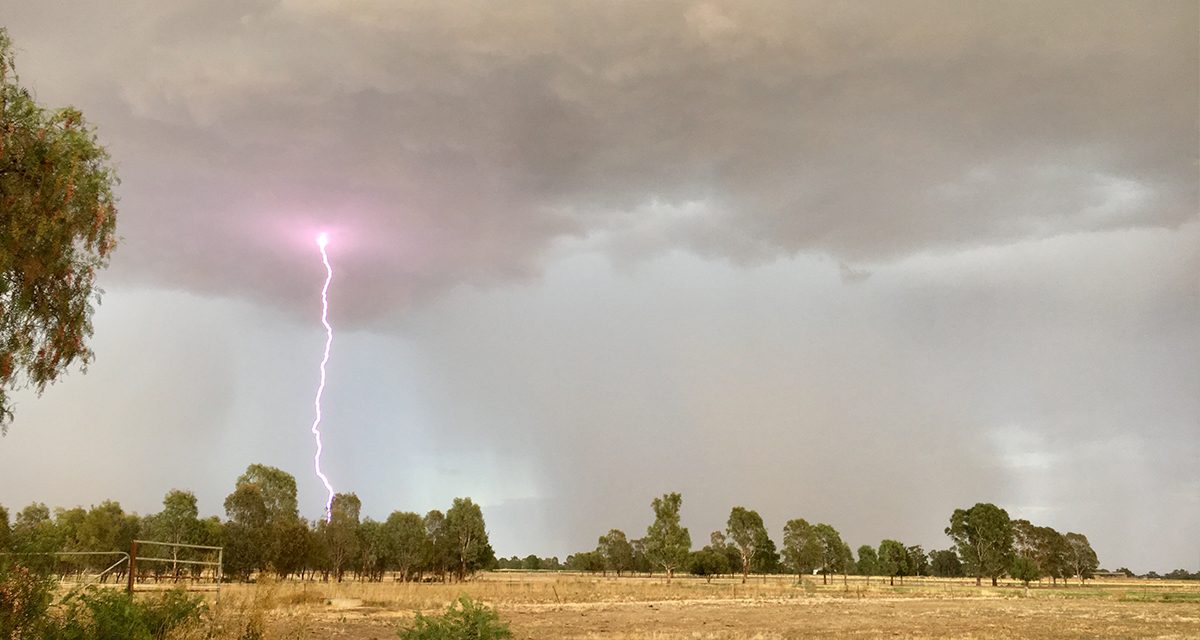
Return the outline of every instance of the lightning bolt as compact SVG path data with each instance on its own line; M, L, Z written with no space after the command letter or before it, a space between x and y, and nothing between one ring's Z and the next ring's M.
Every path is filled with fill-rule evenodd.
M321 400L326 384L326 365L329 359L331 345L333 337L332 327L328 320L328 291L333 275L333 271L326 250L329 239L327 233L321 232L316 239L316 243L319 248L324 266L326 270L326 278L321 292L322 308L321 320L326 332L326 338L323 355L320 365L320 381L314 401L315 417L311 430L315 440L316 450L314 457L315 473L320 479L326 489L328 494L325 506L325 514L326 520L330 519L334 489L321 468L321 458L323 449L320 425L322 418Z

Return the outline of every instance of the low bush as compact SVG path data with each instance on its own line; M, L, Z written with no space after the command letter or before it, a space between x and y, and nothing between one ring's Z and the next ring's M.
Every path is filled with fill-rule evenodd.
M161 595L136 599L124 592L93 587L72 591L56 601L57 582L48 577L18 566L9 568L0 567L0 640L25 640L36 638L43 640L162 640L175 630L199 623L203 609L200 597L190 597L181 591L170 591Z
M425 616L418 613L412 627L400 630L399 635L402 640L499 640L513 637L508 624L501 621L495 611L472 600L464 595L450 605L445 613L439 616Z

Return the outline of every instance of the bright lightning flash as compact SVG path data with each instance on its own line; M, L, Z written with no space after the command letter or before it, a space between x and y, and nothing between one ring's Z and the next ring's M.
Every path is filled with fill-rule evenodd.
M326 250L329 240L328 234L323 232L316 237L316 243L320 251L323 263L327 273L321 293L322 307L321 321L326 331L326 338L323 355L320 365L320 381L314 401L315 417L311 430L315 438L316 450L314 457L315 472L322 482L327 491L328 495L325 506L325 516L328 521L331 516L331 509L334 493L334 489L321 468L322 442L320 424L322 417L321 400L326 384L326 365L329 359L330 349L333 336L332 327L328 321L328 290L333 276L333 272Z

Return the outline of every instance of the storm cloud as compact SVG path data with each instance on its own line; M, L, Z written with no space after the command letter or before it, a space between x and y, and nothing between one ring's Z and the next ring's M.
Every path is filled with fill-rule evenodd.
M333 321L349 332L331 361L330 416L335 429L330 465L371 508L445 506L453 489L482 497L501 554L583 550L612 525L639 535L653 494L681 489L695 540L720 527L733 503L760 508L775 533L790 516L834 522L857 545L893 535L936 547L949 510L984 499L1008 505L1015 515L1090 534L1103 562L1162 569L1193 563L1200 520L1200 265L1197 5L1193 2L897 3L754 2L507 3L284 0L279 2L0 3L0 21L13 35L21 78L46 104L76 104L97 127L121 169L121 246L104 283L111 293L97 317L97 366L23 406L0 451L5 467L67 432L139 440L160 487L145 487L118 473L103 489L150 510L166 485L189 484L214 511L240 466L267 460L298 474L303 493L320 493L306 473L307 347L316 278L312 235L328 228L338 272ZM217 433L192 471L157 462L178 433ZM153 408L116 392L132 372L155 385ZM100 499L71 478L52 495L69 503ZM4 483L0 501L40 499L41 492ZM79 424L79 406L104 405L99 427Z

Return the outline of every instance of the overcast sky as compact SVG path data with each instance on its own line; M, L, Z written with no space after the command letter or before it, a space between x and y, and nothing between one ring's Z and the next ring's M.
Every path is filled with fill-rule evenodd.
M303 516L320 515L325 494L311 470L311 402L323 338L318 293L324 274L313 236L331 232L333 346L326 397L326 468L337 489L358 493L369 516L446 507L460 494L482 503L497 554L560 555L589 548L611 527L643 535L654 496L677 490L697 547L737 504L759 510L777 541L787 518L833 523L854 547L887 537L944 549L951 510L990 500L1017 517L1088 535L1104 567L1162 571L1200 564L1200 242L1197 6L1196 2L648 2L137 1L97 3L0 1L0 21L14 40L21 81L45 104L81 107L111 152L122 176L118 247L95 320L95 364L36 397L18 394L15 421L0 443L0 502L14 509L34 500L69 506L116 498L129 509L153 513L168 488L193 489L205 514L217 514L237 475L252 461L281 467L298 477Z

